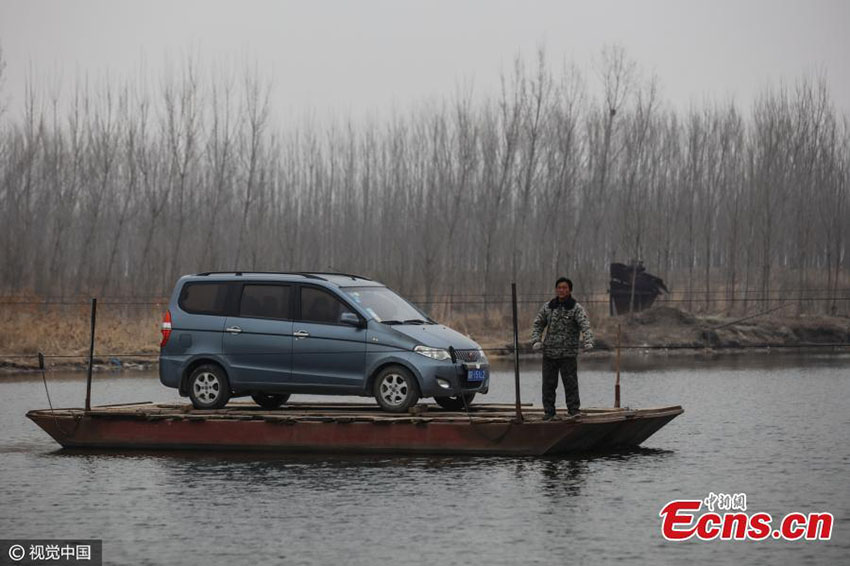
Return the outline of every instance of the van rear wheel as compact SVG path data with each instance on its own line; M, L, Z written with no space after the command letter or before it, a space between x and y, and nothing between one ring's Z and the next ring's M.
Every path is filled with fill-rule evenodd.
M289 400L290 394L271 394L259 393L251 395L251 396L255 403L261 407L267 409L277 409Z
M474 392L451 397L435 397L435 400L442 408L453 411L460 411L466 409L472 402L476 395Z
M217 365L207 364L200 366L193 371L188 380L189 396L195 409L219 409L225 407L231 396L231 392L228 379L223 369Z
M373 393L378 403L385 411L399 413L405 412L418 402L420 396L417 382L411 372L402 366L390 366L380 371L374 380Z

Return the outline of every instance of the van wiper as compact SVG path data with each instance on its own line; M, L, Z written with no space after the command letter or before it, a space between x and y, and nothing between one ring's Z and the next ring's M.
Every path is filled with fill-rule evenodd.
M418 319L408 319L403 321L395 320L384 320L380 321L384 324L391 325L418 324L435 324L431 321L425 320L416 318Z

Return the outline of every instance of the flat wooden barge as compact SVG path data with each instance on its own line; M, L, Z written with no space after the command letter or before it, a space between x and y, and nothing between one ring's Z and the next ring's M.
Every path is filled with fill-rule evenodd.
M522 422L517 422L514 405L500 404L471 405L469 412L449 412L432 405L418 405L408 414L389 414L370 404L332 403L290 403L279 409L270 410L246 403L232 403L220 410L196 410L187 404L145 403L99 406L88 411L78 408L31 410L27 415L66 449L166 449L350 453L511 455L557 455L576 452L604 451L636 447L684 410L679 406L644 409L586 409L580 417L570 417L561 413L556 420L543 421L542 409L524 405Z

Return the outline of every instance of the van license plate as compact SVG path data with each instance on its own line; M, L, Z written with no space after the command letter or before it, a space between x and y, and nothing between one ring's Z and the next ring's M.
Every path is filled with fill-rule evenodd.
M468 369L467 381L471 382L475 382L484 381L486 377L486 371L483 369Z

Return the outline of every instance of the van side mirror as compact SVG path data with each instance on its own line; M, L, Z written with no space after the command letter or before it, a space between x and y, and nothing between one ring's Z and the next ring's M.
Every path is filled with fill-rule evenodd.
M349 312L345 312L340 315L339 323L346 324L360 328L364 327L359 317L355 313Z

